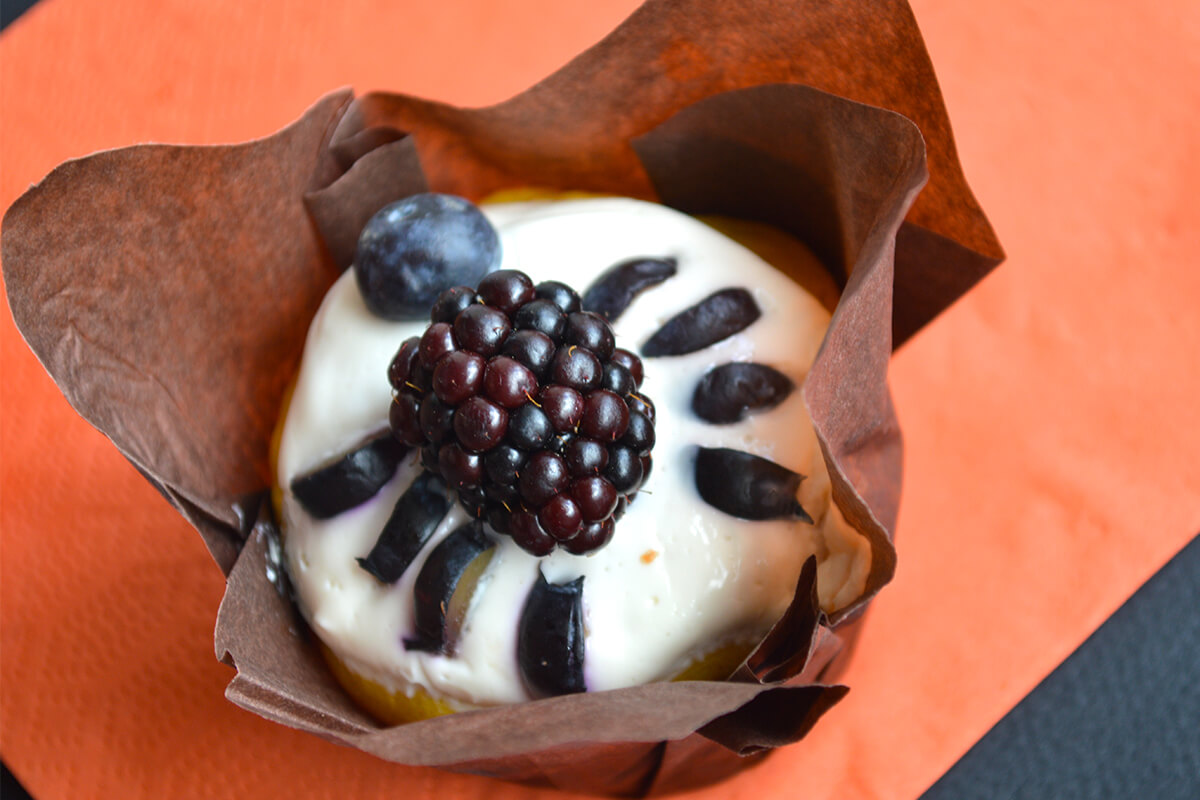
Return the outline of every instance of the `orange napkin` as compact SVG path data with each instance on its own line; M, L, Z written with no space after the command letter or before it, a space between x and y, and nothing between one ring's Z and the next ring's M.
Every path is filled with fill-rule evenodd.
M1200 528L1200 317L1198 141L1200 137L1200 8L1184 0L1157 3L1134 12L1115 2L1009 0L989 7L913 1L941 80L967 175L1009 252L1009 262L906 346L893 361L892 383L906 438L906 483L898 532L899 575L874 604L846 680L853 690L804 742L698 797L793 797L801 775L807 797L915 798ZM37 798L263 796L444 798L562 796L477 778L391 765L263 721L224 702L221 691L233 673L214 659L211 633L223 585L199 538L102 437L75 416L2 314L0 331L0 754ZM498 101L528 86L604 35L637 5L637 0L571 3L548 0L406 2L43 0L0 38L0 207L67 157L139 141L240 141L278 129L330 88L391 89L467 105ZM153 675L153 684L131 681L135 671Z

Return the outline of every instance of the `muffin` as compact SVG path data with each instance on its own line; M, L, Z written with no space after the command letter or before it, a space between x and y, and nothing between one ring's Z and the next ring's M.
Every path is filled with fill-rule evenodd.
M657 204L616 197L583 197L483 204L482 213L498 235L499 269L524 272L537 287L567 283L579 290L584 310L598 311L611 325L615 347L638 362L637 386L622 386L632 418L651 417L653 449L645 448L635 480L614 471L627 429L608 442L604 465L572 466L568 482L613 480L624 494L575 529L606 527L599 546L583 547L577 530L546 548L523 540L508 516L531 497L492 502L451 478L416 438L401 444L389 426L389 411L408 392L419 405L421 388L388 374L399 349L429 328L430 318L386 320L365 296L361 270L348 270L329 291L309 330L304 355L279 428L275 469L286 566L299 606L340 683L377 719L394 724L469 709L528 701L553 694L616 689L667 680L725 679L790 606L804 561L815 556L820 607L831 615L861 597L871 568L871 546L831 501L830 480L800 390L829 324L836 288L817 260L797 241L766 226L692 217ZM523 469L536 446L517 438L517 418L543 407L533 397L506 405L507 432L487 444L497 450L519 441ZM404 529L403 563L374 564L387 532ZM579 419L556 427L554 437L590 441ZM353 475L370 485L345 487L348 459L364 466ZM745 306L713 311L730 296ZM563 456L571 442L545 444Z

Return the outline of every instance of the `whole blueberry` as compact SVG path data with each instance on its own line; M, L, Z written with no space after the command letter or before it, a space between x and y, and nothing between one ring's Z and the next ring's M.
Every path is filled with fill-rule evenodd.
M432 305L443 291L458 285L474 286L500 262L500 244L496 231L476 206L459 196L426 193L414 195L386 206L370 219L360 234L354 264L355 275L366 305L376 315L389 320L419 319L428 316Z

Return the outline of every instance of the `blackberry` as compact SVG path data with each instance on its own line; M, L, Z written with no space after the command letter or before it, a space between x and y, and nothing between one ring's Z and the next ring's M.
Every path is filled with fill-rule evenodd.
M387 377L395 393L390 418L395 438L420 449L422 465L452 486L465 510L534 555L545 556L557 547L581 556L605 545L613 537L614 526L648 475L654 436L654 404L639 390L645 372L639 357L616 346L611 324L599 314L581 311L579 294L559 281L535 284L520 271L501 270L489 273L473 288L459 285L446 290L431 304L431 323L422 336L406 340L389 366Z

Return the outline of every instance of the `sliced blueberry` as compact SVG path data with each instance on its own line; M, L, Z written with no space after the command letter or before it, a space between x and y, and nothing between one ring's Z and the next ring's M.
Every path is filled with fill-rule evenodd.
M734 288L722 290L711 295L697 304L681 312L664 324L642 347L642 354L648 357L677 356L699 351L745 329L762 315L756 302L747 290Z
M372 440L330 464L291 481L291 490L296 498L310 515L317 519L328 519L364 503L376 494L394 475L408 448L395 439L389 432Z
M359 237L354 264L356 279L366 305L376 315L389 320L421 319L430 314L431 307L443 291L459 285L474 286L500 262L500 244L496 231L476 206L463 198L440 194L418 194L388 205L369 220Z
M393 583L400 577L416 557L450 509L451 499L446 484L437 476L430 472L423 472L400 498L373 548L367 557L358 559L359 565L383 583Z
M602 273L583 295L582 304L584 309L597 313L611 321L616 319L632 302L638 294L676 275L678 261L674 258L659 258L641 257L619 263Z
M723 448L710 449L701 447L698 453L695 465L695 482L700 495L709 505L734 517L751 520L792 519L812 523L812 519L801 506L795 495L804 477L772 461L741 451Z
M539 570L537 581L528 596L521 615L518 632L518 663L525 684L535 696L554 696L587 691L583 671L585 655L582 602L583 576L563 585L549 584Z
M727 424L737 422L752 413L772 408L783 402L794 389L794 384L787 376L764 364L738 362L721 365L707 372L694 390L692 408L699 417L712 424Z
M417 635L415 639L405 641L406 649L446 653L452 651L476 585L492 554L495 543L484 534L481 523L473 521L456 529L434 547L422 566L414 584L414 612Z

